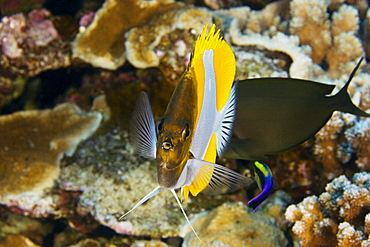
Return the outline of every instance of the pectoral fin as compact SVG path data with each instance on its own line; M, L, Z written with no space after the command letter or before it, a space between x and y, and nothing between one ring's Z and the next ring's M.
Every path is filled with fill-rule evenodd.
M130 127L130 140L137 154L146 158L155 159L156 155L156 146L157 140L154 120L148 97L145 92L141 92L137 100L131 120Z

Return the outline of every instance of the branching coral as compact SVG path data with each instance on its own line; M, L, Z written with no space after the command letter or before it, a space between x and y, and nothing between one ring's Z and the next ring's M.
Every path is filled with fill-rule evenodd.
M348 152L342 152L343 156L339 156L338 147L339 140L341 140L343 135L343 130L345 123L340 112L335 112L332 117L329 121L316 135L314 150L315 153L319 159L324 165L324 172L327 178L331 179L342 173L343 169L342 164L348 161L350 157L348 157Z
M319 197L313 196L306 198L300 204L289 206L286 211L286 219L294 223L292 230L300 239L303 246L361 246L362 242L367 241L365 235L368 235L368 224L370 205L370 175L367 173L358 173L354 175L352 183L343 175L335 179L326 186L326 191Z
M328 2L323 0L312 1L308 0L295 0L291 2L290 7L291 10L290 33L299 37L300 43L306 45L310 45L312 49L312 55L311 55L313 62L318 63L324 58L327 51L331 44L331 39L329 27L330 27L330 23L328 19L327 6L328 8Z
M370 123L368 118L356 117L350 114L338 112L334 112L333 116L328 122L315 136L315 141L314 152L322 163L324 167L325 176L329 179L331 179L340 174L346 168L345 165L353 158L357 158L355 162L360 171L370 171L369 163L370 151L368 144L370 140ZM367 82L370 77L367 73L362 73L354 78L353 86L348 90L353 93L353 101L357 103L363 110L368 110L370 107L370 84Z
M27 198L26 194L32 197L36 195L35 202L41 205L44 200L47 204L51 198L45 199L40 198L44 189L52 187L59 174L59 164L64 154L68 155L72 155L78 143L92 134L99 125L102 117L99 113L84 113L76 106L72 104L65 104L57 106L54 110L46 110L22 111L0 117L0 130L2 137L0 143L0 154L2 158L0 164L0 184L1 188L0 195L0 203L28 208L24 211L30 210L36 215L43 212L38 212Z
M356 35L359 28L359 22L358 11L354 8L347 5L342 5L333 15L331 34L333 38L332 45L328 51L326 56L326 60L329 65L329 73L333 78L337 78L344 73L349 74L355 65L357 61L360 57L364 56L364 47L363 49L360 39Z

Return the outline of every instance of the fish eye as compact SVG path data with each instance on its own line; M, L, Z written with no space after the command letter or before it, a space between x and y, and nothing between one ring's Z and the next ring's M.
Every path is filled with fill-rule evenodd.
M164 119L162 119L157 126L157 129L159 133L163 131L163 123Z
M172 144L170 140L167 140L162 143L162 147L164 150L168 150L172 149Z
M190 135L190 129L189 124L186 124L184 130L182 132L182 136L181 140L184 142Z

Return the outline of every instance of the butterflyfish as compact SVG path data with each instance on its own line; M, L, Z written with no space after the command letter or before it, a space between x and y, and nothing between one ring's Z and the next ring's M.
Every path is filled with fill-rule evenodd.
M224 153L224 157L231 158L253 160L265 159L266 155L275 154L287 150L300 144L312 137L325 125L332 115L333 111L340 111L364 117L370 117L370 114L363 111L354 105L347 91L348 87L362 60L362 58L349 77L344 87L336 95L330 95L335 86L318 83L313 81L289 78L266 78L250 79L239 81L237 93L237 106L233 130L233 137Z
M236 106L236 84L234 80L236 67L234 54L231 48L220 35L220 30L217 30L214 24L207 33L207 25L198 37L188 66L173 93L162 120L156 127L147 94L142 92L137 100L131 122L131 128L130 132L132 144L139 155L152 159L156 159L157 163L158 186L143 198L130 210L119 218L120 219L132 211L162 190L170 190L175 198L183 214L194 233L199 238L192 226L180 202L183 198L187 202L189 193L196 197L201 191L213 193L226 186L232 190L252 184L253 180L223 166L215 164L216 156L221 156L231 135ZM176 194L176 189L181 189L180 198Z
M272 173L268 166L264 163L255 160L254 165L255 177L257 181L257 184L261 191L261 193L249 201L247 205L252 208L255 212L264 200L265 201L270 194L271 194L273 187L273 180Z

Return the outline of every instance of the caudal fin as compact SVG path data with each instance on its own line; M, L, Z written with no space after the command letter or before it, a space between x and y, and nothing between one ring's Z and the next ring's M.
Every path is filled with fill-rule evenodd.
M350 75L350 76L344 87L335 95L333 96L336 100L336 105L335 103L336 110L338 110L344 112L353 114L358 116L369 117L370 117L370 114L363 111L353 104L353 103L347 91L350 83L357 71L363 59L363 57L362 57Z

